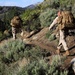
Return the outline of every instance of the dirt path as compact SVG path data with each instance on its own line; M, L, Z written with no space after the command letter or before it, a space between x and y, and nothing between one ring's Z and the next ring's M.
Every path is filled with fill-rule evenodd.
M57 45L57 41L56 40L52 41L49 41L49 40L45 38L45 34L50 30L47 28L42 29L41 31L29 38L25 38L25 42L30 43L28 44L32 44L40 47L43 49L46 49L44 50L50 51L51 54L54 55L56 51L57 47L56 49ZM75 57L75 36L69 36L66 38L67 42L67 43L70 49L70 53L71 55L66 58L65 63L66 68L68 64L69 66L69 62ZM63 54L65 52L62 47L61 53ZM27 41L28 41L29 42L27 42Z
M40 47L43 49L48 50L46 51L50 51L51 54L55 54L57 47L56 49L57 45L57 41L56 40L52 41L50 41L47 39L45 37L46 33L50 30L47 28L42 29L40 32L39 32L35 34L28 38L24 38L23 36L23 41L28 44L32 44ZM70 52L71 56L68 56L65 62L65 65L67 65L67 63L71 61L71 59L75 57L75 36L69 36L66 38L69 48L70 48ZM1 43L0 41L0 46L6 42L8 42L8 40L12 40L11 37L10 39L2 41ZM63 50L64 51L62 47L62 52L63 53L64 53Z
M49 29L47 28L42 29L39 33L38 33L34 35L29 38L24 38L24 42L28 43L29 44L37 45L38 46L49 51L50 51L53 55L56 49L56 43L52 42L51 42L47 39L45 37L46 32L47 33Z
M44 49L48 50L52 52L55 52L57 48L56 49L57 45L57 41L56 40L52 41L49 41L49 40L45 38L46 33L50 30L47 28L42 29L41 31L34 35L29 38L24 38L24 41L30 44L36 45L39 46ZM68 36L66 39L69 47L70 49L70 53L73 54L75 53L75 36Z

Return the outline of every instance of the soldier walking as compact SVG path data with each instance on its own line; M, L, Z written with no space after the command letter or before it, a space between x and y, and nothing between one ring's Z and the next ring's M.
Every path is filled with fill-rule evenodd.
M59 10L58 15L53 21L49 28L49 31L55 24L59 24L58 25L56 29L59 34L59 43L57 47L57 51L56 49L57 54L60 54L60 50L62 46L63 46L63 47L65 51L64 57L65 56L66 56L70 55L68 46L66 42L66 36L67 36L66 32L67 34L69 30L75 28L75 20L74 22L75 19L73 15L70 11L60 11Z
M21 18L18 16L14 16L16 17L12 17L14 18L12 19L10 24L12 27L12 32L13 38L15 41L16 37L16 33L20 30L21 30L22 22Z

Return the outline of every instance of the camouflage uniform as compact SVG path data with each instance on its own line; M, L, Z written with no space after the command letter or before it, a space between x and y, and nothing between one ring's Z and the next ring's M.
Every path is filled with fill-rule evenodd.
M16 37L16 27L12 26L12 31L13 38L15 41ZM12 25L12 23L10 24Z
M16 28L12 26L12 31L13 39L16 39Z
M60 49L62 45L64 48L64 50L68 50L68 47L66 43L65 38L64 30L59 30L59 43L57 47L57 49ZM49 28L49 30L56 24L58 23L58 17L56 17L53 21ZM56 36L58 34L57 32Z
M21 24L22 24L22 22L21 19L18 16L16 16L11 20L11 26L12 26L12 35L13 35L13 39L15 40L16 39L16 33L19 32L19 30L21 31ZM17 21L14 20L15 17ZM18 21L18 22L17 22Z

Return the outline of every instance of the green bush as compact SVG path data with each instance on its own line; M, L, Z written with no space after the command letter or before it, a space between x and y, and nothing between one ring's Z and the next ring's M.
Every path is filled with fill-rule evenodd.
M44 0L44 1L41 5L43 9L48 8L58 8L60 5L59 0Z
M6 66L5 70L5 74L3 75L17 75L17 74L19 70L19 65L18 64L14 64L10 66Z
M5 73L5 66L0 60L0 75L4 75Z
M53 60L51 64L47 63L45 60L41 59L37 60L39 61L34 61L30 63L21 70L17 75L67 75L68 71L66 70L63 71L61 70L59 65L61 65L62 64L61 60L63 59L59 56L57 55L53 58L56 60L51 59ZM56 59L54 58L57 57ZM55 63L55 61L56 61L56 62ZM60 63L61 61L61 64ZM57 69L57 67L58 67L58 68Z
M70 5L72 7L75 1L73 0L68 0L70 1L66 0L62 0L58 1L60 2L60 7L65 8L69 7ZM67 5L66 6L66 4L67 4Z
M55 17L56 17L57 13L56 15L57 10L56 9L52 9L48 8L43 12L41 13L39 17L40 19L41 27L46 27L50 26L50 25Z
M7 36L4 35L2 31L0 31L0 41L4 40Z
M56 36L51 32L53 31L49 31L47 32L45 37L50 41L52 41L56 39Z
M30 62L37 61L39 60L37 59L43 58L43 54L41 53L43 53L41 49L38 47L34 47L30 49L26 48L28 49L24 51L24 56L28 59L30 59Z
M75 18L75 9L74 11L75 7L75 4L72 8L72 12Z
M64 60L67 59L63 56L58 55L54 55L52 56L51 65L55 65L53 66L56 67L60 66L64 64Z
M29 61L37 60L38 60L38 59L43 57L42 52L39 47L35 47L28 45L27 45L21 40L14 40L16 41L12 40L14 41L9 41L6 43L1 47L0 46L0 51L3 52L4 55L3 55L1 59L2 59L3 62L7 63L11 63L16 61L24 57L26 57L26 58L31 60Z
M40 12L40 10L36 9L27 9L21 16L21 17L23 21L24 28L28 31L36 30L39 29L40 25L40 21L38 17Z
M18 64L8 66L5 64L1 62L0 63L0 75L16 75L18 73L19 69L19 68Z
M25 55L23 54L26 46L25 43L24 44L22 40L16 40L14 41L9 41L4 44L1 48L0 50L5 53L3 59L3 61L8 62L16 61Z
M4 34L1 30L0 33L0 41L1 41L10 37L12 35L10 33L6 34Z

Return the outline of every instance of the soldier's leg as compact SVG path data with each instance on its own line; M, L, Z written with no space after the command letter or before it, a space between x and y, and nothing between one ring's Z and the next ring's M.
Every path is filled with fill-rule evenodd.
M61 42L65 51L66 51L64 55L69 55L69 49L66 42L64 32L63 30L60 30L60 34Z
M12 32L13 38L15 41L16 37L16 28L14 27L12 27Z
M60 50L62 46L60 34L60 31L59 34L59 43L57 47L57 51L56 49L57 54L60 54Z

